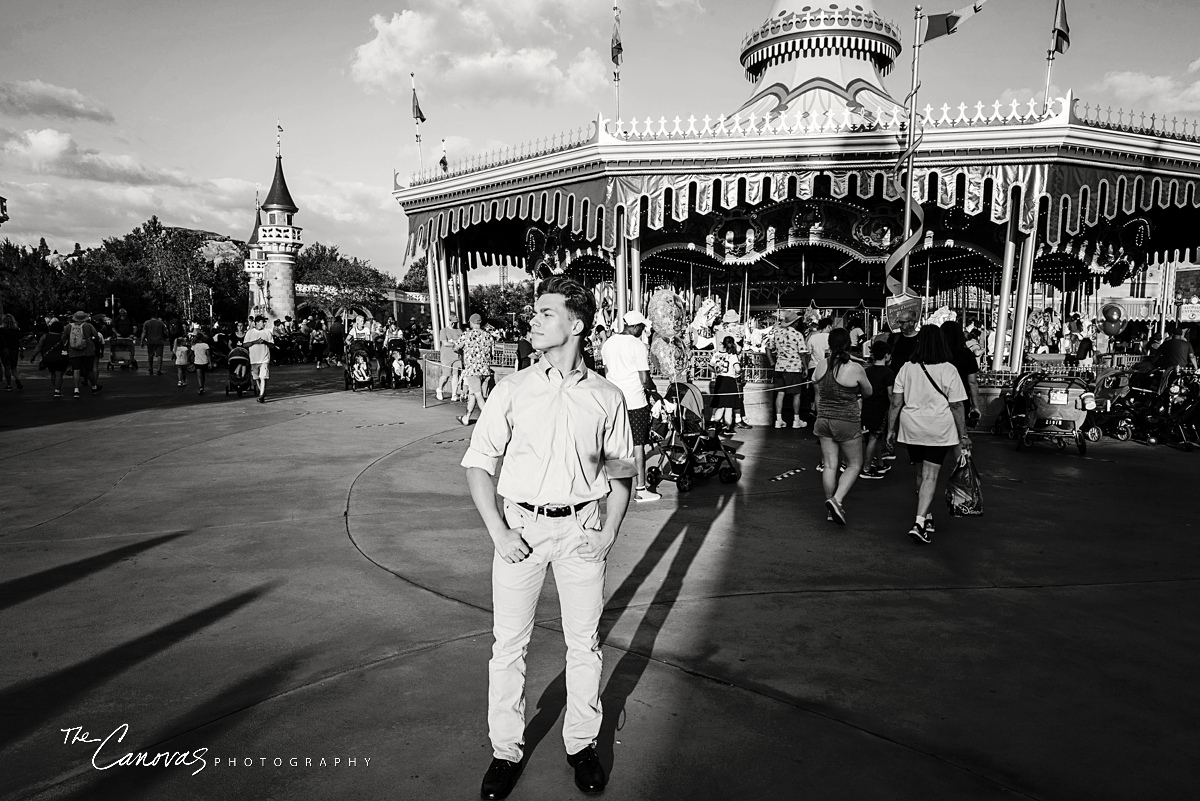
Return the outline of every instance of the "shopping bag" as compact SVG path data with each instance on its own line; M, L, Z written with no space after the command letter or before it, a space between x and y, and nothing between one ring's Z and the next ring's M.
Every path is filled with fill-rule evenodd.
M983 500L979 475L969 450L965 450L950 477L945 494L951 517L978 516L983 514Z

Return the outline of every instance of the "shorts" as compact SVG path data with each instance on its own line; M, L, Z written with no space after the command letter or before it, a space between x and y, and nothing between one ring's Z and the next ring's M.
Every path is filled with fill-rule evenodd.
M801 372L776 371L775 376L774 387L779 390L785 395L800 394L802 390L802 385L807 379L806 374Z
M252 379L260 379L265 380L269 378L269 362L263 362L261 363L251 363L250 368L250 374Z
M148 361L152 360L156 357L161 360L163 356L163 351L164 345L160 343L161 344L147 344L146 346L148 357Z
M861 423L855 422L818 417L814 425L813 434L819 437L829 438L838 443L849 442L862 437Z
M462 369L463 365L462 359L456 356L452 358L448 359L443 356L440 363L446 368L455 370Z
M627 412L633 440L634 446L643 446L647 443L651 419L650 410L650 406L649 405L634 409L628 409Z
M483 398L483 384L488 376L472 375L466 375L465 378L468 390L473 396Z
M921 462L925 462L941 466L949 453L954 446L938 446L918 445L905 443L909 455L910 461L914 463Z
M864 404L862 410L861 418L862 422L862 427L868 434L875 435L882 435L887 427L888 411L888 405L883 405L876 407L868 404Z
M92 371L96 357L91 355L85 356L70 356L69 360L70 368L84 375L90 375Z

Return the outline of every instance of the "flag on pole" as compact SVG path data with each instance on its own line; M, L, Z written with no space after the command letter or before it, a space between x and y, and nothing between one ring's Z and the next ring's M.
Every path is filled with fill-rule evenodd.
M926 33L922 41L926 43L939 37L955 33L962 22L980 12L986 0L978 0L974 4L950 13L929 15Z
M414 84L413 90L412 103L412 114L415 120L420 123L426 122L426 118L421 109Z
M444 173L448 171L448 160L446 152L445 139L442 139L442 154L439 161L439 165Z
M1054 25L1052 32L1052 45L1051 50L1060 54L1065 54L1070 45L1070 33L1065 4L1065 0L1058 0Z
M619 69L623 61L623 46L620 35L620 11L619 7L614 6L615 19L611 45L611 56L614 66Z
M282 133L284 129L282 127L277 121L277 132Z

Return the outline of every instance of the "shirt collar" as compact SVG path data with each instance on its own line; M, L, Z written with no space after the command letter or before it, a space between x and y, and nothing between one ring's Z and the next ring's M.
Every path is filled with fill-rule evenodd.
M588 368L581 358L578 368L565 375L562 376L562 383L566 383L572 376L577 376L577 382L581 382L587 378L589 374ZM557 373L560 372L546 359L544 358L536 364L541 374L548 382L550 379L550 371L553 370Z

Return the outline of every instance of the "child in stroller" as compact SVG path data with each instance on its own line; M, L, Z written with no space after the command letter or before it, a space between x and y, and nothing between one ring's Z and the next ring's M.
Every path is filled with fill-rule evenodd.
M707 477L717 473L722 483L735 483L741 476L734 455L714 429L706 426L703 417L703 396L696 385L676 382L670 385L663 399L653 405L650 444L654 445L658 455L657 464L650 464L647 469L647 486L652 492L662 480L673 480L680 492L690 491L695 477Z
M369 390L373 389L373 381L365 353L359 352L354 355L354 361L351 369L352 391L364 388Z

